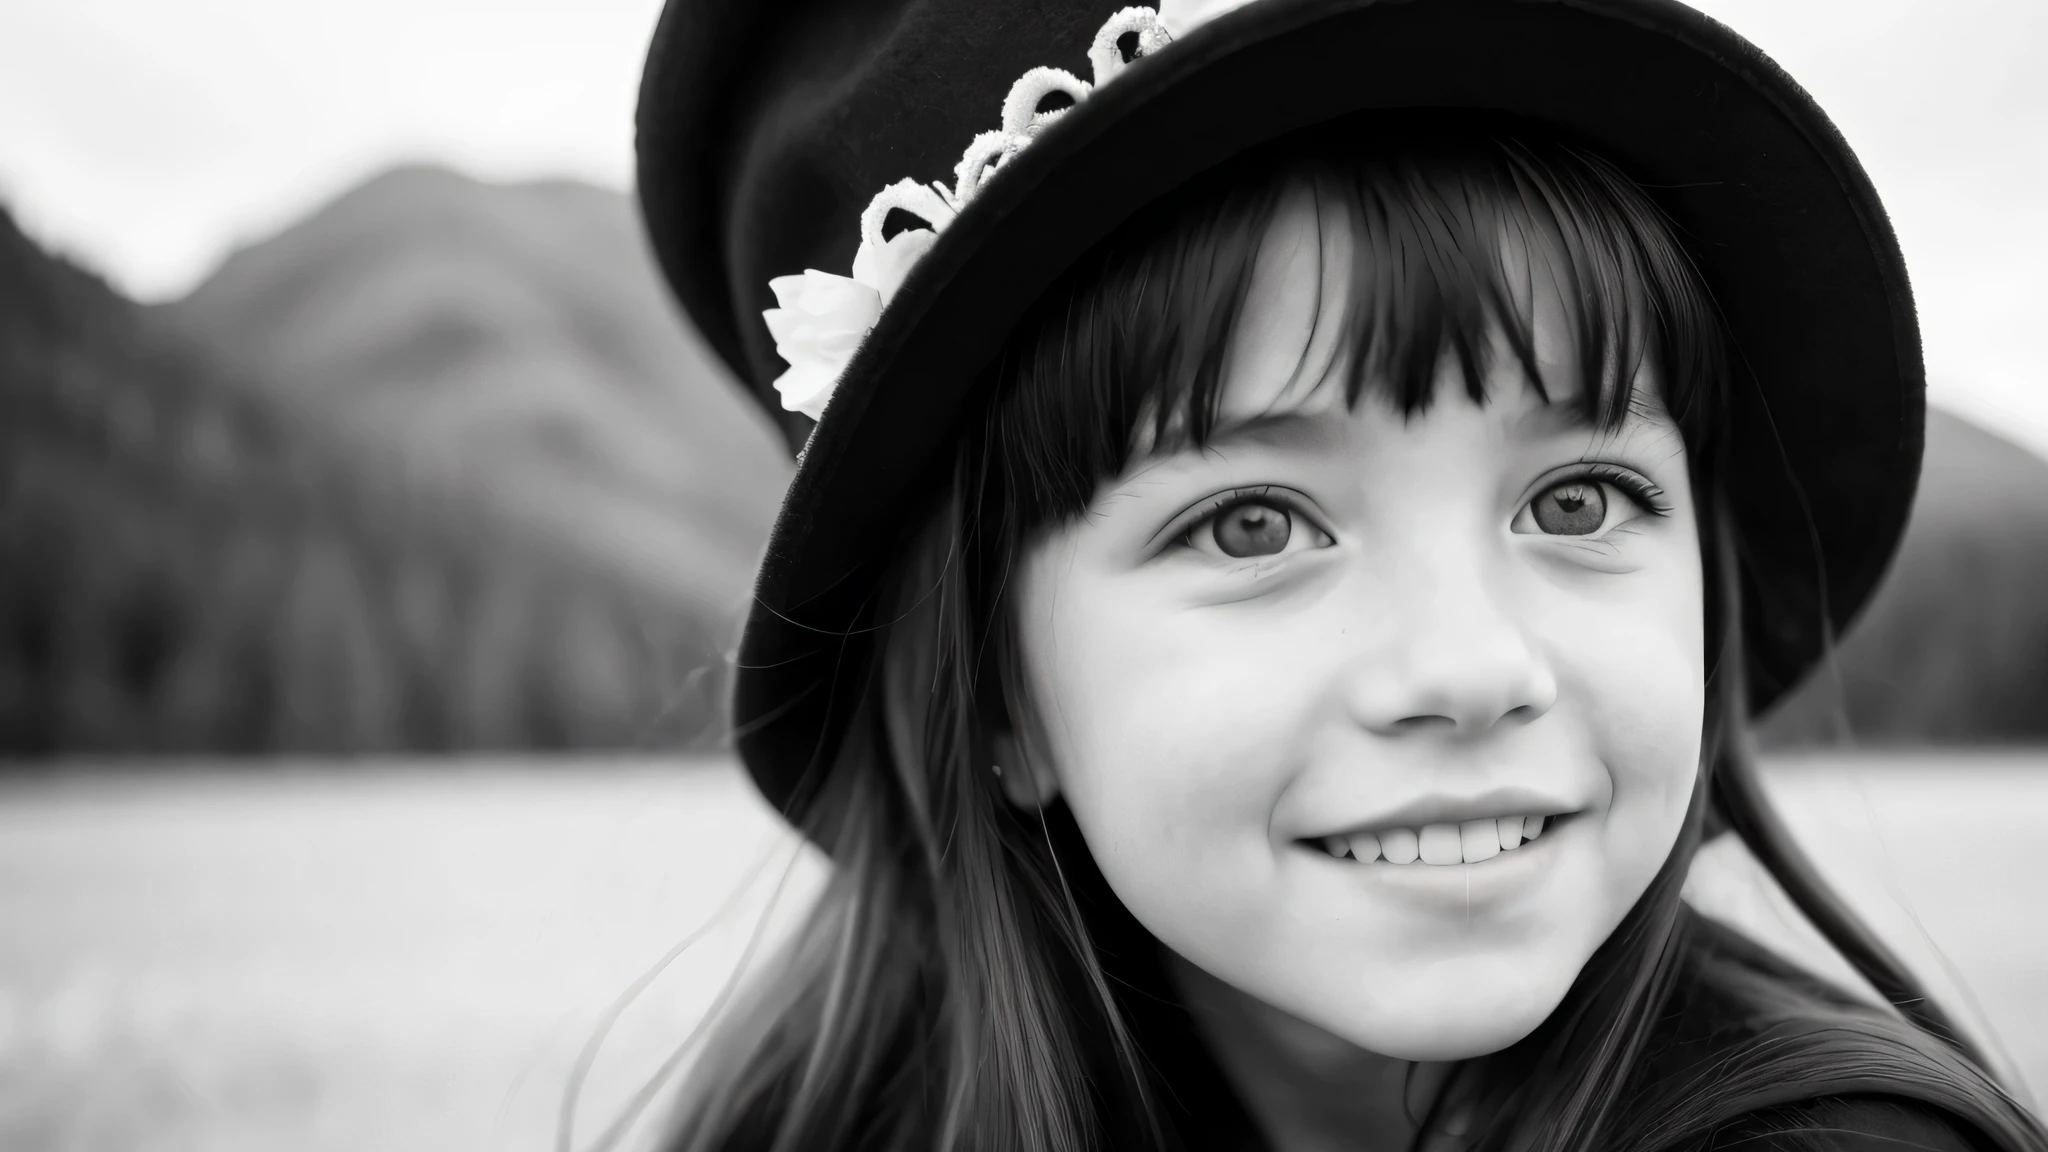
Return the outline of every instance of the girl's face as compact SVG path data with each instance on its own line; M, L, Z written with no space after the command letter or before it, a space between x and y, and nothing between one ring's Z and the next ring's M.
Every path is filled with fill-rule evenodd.
M1350 253L1303 196L1290 201L1266 241L1227 368L1221 426L1205 448L1147 453L1100 489L1087 514L1035 541L1019 573L1020 633L1043 781L1064 795L1109 885L1156 938L1213 977L1355 1045L1399 1059L1448 1060L1494 1052L1529 1034L1557 1005L1583 966L1646 888L1674 845L1698 772L1704 694L1701 567L1684 447L1646 369L1626 424L1609 434L1586 427L1568 400L1578 374L1563 302L1547 285L1541 255L1508 243L1504 257L1527 276L1537 356L1555 403L1544 403L1503 346L1487 376L1487 404L1472 403L1455 364L1442 367L1434 403L1407 420L1372 393L1347 408L1332 353ZM1537 840L1517 843L1515 829L1550 817Z

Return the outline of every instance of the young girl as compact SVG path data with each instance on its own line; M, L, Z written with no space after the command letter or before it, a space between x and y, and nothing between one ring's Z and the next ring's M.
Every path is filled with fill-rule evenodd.
M760 393L816 421L769 548L737 664L737 747L762 791L834 861L828 889L772 971L718 1020L676 1118L672 1149L2048 1149L2044 1136L1886 950L1824 889L1767 808L1748 758L1745 722L1815 664L1876 582L1902 527L1918 464L1923 382L1910 298L1893 236L1851 153L1799 88L1729 31L1661 0L1244 0L1119 9L1083 0L672 1L657 34L641 102L641 188L653 242L693 319ZM1685 908L1679 890L1699 844L1731 825L1892 1006L1870 1006Z

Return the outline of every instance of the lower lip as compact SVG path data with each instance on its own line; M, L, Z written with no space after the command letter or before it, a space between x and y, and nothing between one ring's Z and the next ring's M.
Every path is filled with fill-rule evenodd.
M1533 890L1550 869L1567 844L1579 835L1580 812L1551 818L1541 836L1481 862L1450 865L1394 864L1382 859L1367 863L1333 858L1307 847L1300 850L1319 856L1324 866L1343 870L1352 881L1434 910L1468 914L1472 909L1522 896Z

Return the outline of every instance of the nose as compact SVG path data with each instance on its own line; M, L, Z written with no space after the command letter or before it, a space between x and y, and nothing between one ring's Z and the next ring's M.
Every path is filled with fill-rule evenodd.
M1439 577L1426 595L1406 598L1390 627L1371 630L1380 637L1346 669L1345 700L1354 722L1377 734L1389 736L1435 733L1462 738L1481 736L1497 728L1530 722L1550 711L1557 699L1557 682L1553 668L1518 616L1470 572Z

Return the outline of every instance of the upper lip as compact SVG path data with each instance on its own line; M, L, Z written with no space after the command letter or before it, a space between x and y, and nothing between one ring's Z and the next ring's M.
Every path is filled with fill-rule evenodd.
M1397 828L1417 828L1433 824L1455 824L1470 820L1516 815L1555 816L1577 811L1581 806L1557 794L1521 786L1510 786L1467 795L1429 795L1360 819L1348 820L1317 836L1346 835Z

